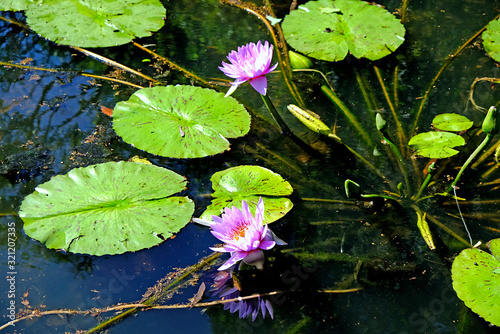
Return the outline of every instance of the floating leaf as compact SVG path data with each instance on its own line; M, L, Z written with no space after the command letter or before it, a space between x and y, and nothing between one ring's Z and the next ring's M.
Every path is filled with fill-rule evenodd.
M113 113L113 127L117 133L126 142L138 148L157 155L178 158L192 158L203 157L220 153L228 149L230 145L226 138L235 138L245 135L250 129L250 116L241 104L231 97L224 97L224 94L211 90L198 87L178 85L174 86L158 87L142 89L133 94L128 101L120 102L115 106Z
M105 47L126 44L136 37L143 37L150 36L152 32L159 30L164 24L166 13L165 9L159 0L89 0L85 1L73 0L45 0L39 4L30 4L26 12L27 22L33 30L49 40L62 44L83 47Z
M471 121L466 117L458 114L448 113L440 114L435 117L432 122L435 128L445 131L462 131L467 130L473 126L473 121Z
M34 3L39 4L44 0L0 0L0 10L3 11L17 11L26 10L30 4Z
M357 58L366 58L372 60L377 60L395 51L404 41L405 30L399 19L383 8L360 0L321 0L317 1L311 1L291 12L284 20L282 26L287 42L298 51L315 58L328 61L338 61L344 59L349 51Z
M194 205L188 197L170 197L185 188L187 182L184 177L172 171L152 165L132 162L109 162L82 168L73 169L65 175L60 175L37 187L35 192L25 198L21 206L19 216L24 220L24 229L27 235L45 244L48 248L63 249L70 252L95 255L116 254L148 248L157 245L177 232L188 223L194 210Z
M448 132L425 132L412 137L408 144L411 147L416 150L416 154L430 158L444 158L451 157L459 152L452 147L461 146L465 145L465 140L461 136Z
M453 263L452 268L453 287L460 299L470 308L486 320L497 326L500 326L500 277L499 273L500 267L500 239L493 239L489 244L492 255L478 249L465 249L456 257Z
M285 215L294 206L288 198L280 197L290 195L293 191L292 186L279 175L268 169L258 166L237 166L214 174L211 179L214 191L212 203L203 214L200 218L210 221L212 215L220 215L225 207L230 207L235 206L241 209L241 203L244 199L249 205L251 212L254 212L259 200L259 196L263 198L265 207L264 220L268 223L274 222Z
M495 19L497 20L492 21L487 25L486 29L482 34L483 44L486 51L495 61L500 61L500 19Z

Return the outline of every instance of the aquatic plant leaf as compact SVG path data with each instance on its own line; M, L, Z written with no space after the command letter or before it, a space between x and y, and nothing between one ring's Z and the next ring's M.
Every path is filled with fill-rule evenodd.
M143 37L150 36L152 32L159 30L164 24L166 13L165 9L159 0L116 0L112 1L102 0L89 0L85 1L73 0L44 0L41 4L30 4L26 12L28 26L44 37L54 42L62 44L83 47L106 47L126 44L136 37Z
M460 299L473 311L494 325L500 326L500 243L500 239L494 239L489 242L491 254L478 249L464 249L455 259L452 266L452 271L453 287Z
M439 114L433 119L432 123L436 129L446 131L463 131L467 130L473 126L473 122L466 117L458 114L448 113L443 114Z
M24 230L26 234L53 249L62 249L69 252L95 255L116 254L148 248L161 243L178 231L188 223L194 210L194 204L188 197L172 196L186 188L186 179L172 171L149 164L130 162L110 162L74 169L64 175L57 175L49 181L38 186L33 193L26 197L22 203L19 214L24 222Z
M500 18L492 21L487 25L486 30L482 34L483 43L485 50L495 61L500 62Z
M416 150L416 154L430 158L444 158L451 157L459 152L452 147L461 146L465 145L465 140L460 136L456 134L448 132L428 132L424 133L418 134L416 136L412 137L408 144L411 147Z
M122 137L124 141L138 148L157 155L176 158L195 158L208 156L220 153L228 149L230 145L226 138L235 138L245 135L250 129L250 116L243 106L231 97L224 97L224 94L211 90L198 87L177 85L142 89L134 93L128 101L119 102L114 108L113 117L113 129Z
M211 221L211 215L220 215L225 207L230 207L235 206L241 209L241 203L244 199L249 206L251 212L254 212L260 197L262 197L264 202L265 208L264 221L270 223L279 219L292 209L293 205L289 199L281 196L290 195L293 191L292 185L278 174L268 169L258 166L237 166L214 174L211 179L212 185L214 190L212 203L207 208L200 218L206 220Z
M17 11L26 10L30 4L34 3L39 4L44 0L0 0L0 10L3 11Z
M372 60L380 59L393 52L404 42L405 28L396 17L383 8L360 0L321 0L312 1L300 6L285 17L282 26L287 42L294 48L308 56L327 61L339 61L345 58L349 51L355 58L366 58Z

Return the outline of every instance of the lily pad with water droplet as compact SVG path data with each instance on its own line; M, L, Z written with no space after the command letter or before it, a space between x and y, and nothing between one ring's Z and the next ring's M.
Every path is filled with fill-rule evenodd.
M489 244L491 254L478 249L465 249L456 257L453 263L452 268L453 287L460 299L473 311L494 325L500 326L500 239L493 239Z
M244 135L249 132L251 119L245 108L234 99L216 91L192 86L177 85L142 89L133 94L128 101L120 102L115 106L113 113L113 127L117 133L126 142L138 148L157 155L176 158L198 158L217 154L229 149L230 143L226 138L236 138Z
M416 154L430 158L447 158L455 155L459 152L452 147L461 146L465 145L465 140L460 136L456 134L448 132L425 132L412 137L408 144L411 147L416 150Z
M211 216L223 213L225 207L230 207L235 206L241 209L241 203L244 199L249 206L251 212L254 212L260 197L262 197L265 205L264 221L268 223L274 222L282 217L292 209L293 205L289 199L282 196L289 196L293 191L292 185L278 174L268 169L258 166L237 166L214 174L211 179L214 192L211 196L215 197L200 218L205 220L212 221Z
M194 210L194 204L189 198L180 196L171 196L185 189L187 182L185 178L172 171L152 165L132 162L110 162L74 169L64 175L56 176L49 181L37 187L35 192L26 197L22 203L19 214L24 222L24 230L26 234L53 249L62 249L70 252L95 255L116 254L148 248L159 244L177 232L188 223Z
M146 37L163 27L166 11L159 0L88 0L84 1L74 0L45 0L39 4L35 3L29 5L26 13L28 25L35 31L49 40L62 44L83 47L107 47L125 44L137 37Z
M321 0L312 1L300 6L285 17L282 26L287 42L294 48L308 56L327 61L339 61L345 58L349 51L355 58L366 58L372 60L383 58L393 52L404 42L405 28L397 18L382 7L358 0Z

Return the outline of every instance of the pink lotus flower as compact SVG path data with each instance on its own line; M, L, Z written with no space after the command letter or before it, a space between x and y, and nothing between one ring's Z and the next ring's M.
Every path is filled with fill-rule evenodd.
M213 222L206 222L200 219L194 218L194 221L203 225L209 225L212 229L212 234L226 244L223 247L210 249L220 252L230 252L231 256L229 260L222 265L218 270L226 270L241 260L248 264L256 266L259 270L263 268L264 260L263 250L268 250L272 248L277 244L282 245L286 244L273 233L263 221L264 205L262 198L260 198L255 212L255 216L252 215L246 202L242 200L242 211L235 207L230 208L226 207L222 217L212 216Z
M276 63L274 66L270 67L273 54L273 46L266 41L263 46L260 41L256 44L252 43L239 47L237 51L233 51L228 54L227 58L232 64L228 64L222 61L222 67L218 67L227 76L236 79L228 91L225 96L231 95L239 85L249 80L253 88L262 95L266 95L267 89L267 80L265 76L276 68L278 64Z

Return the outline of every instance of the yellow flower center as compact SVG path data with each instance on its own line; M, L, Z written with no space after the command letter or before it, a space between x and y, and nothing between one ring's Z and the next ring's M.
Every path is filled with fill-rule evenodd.
M240 237L244 237L247 229L248 222L244 221L245 222L240 222L236 228L232 229L229 235L230 235L230 238L237 241Z

